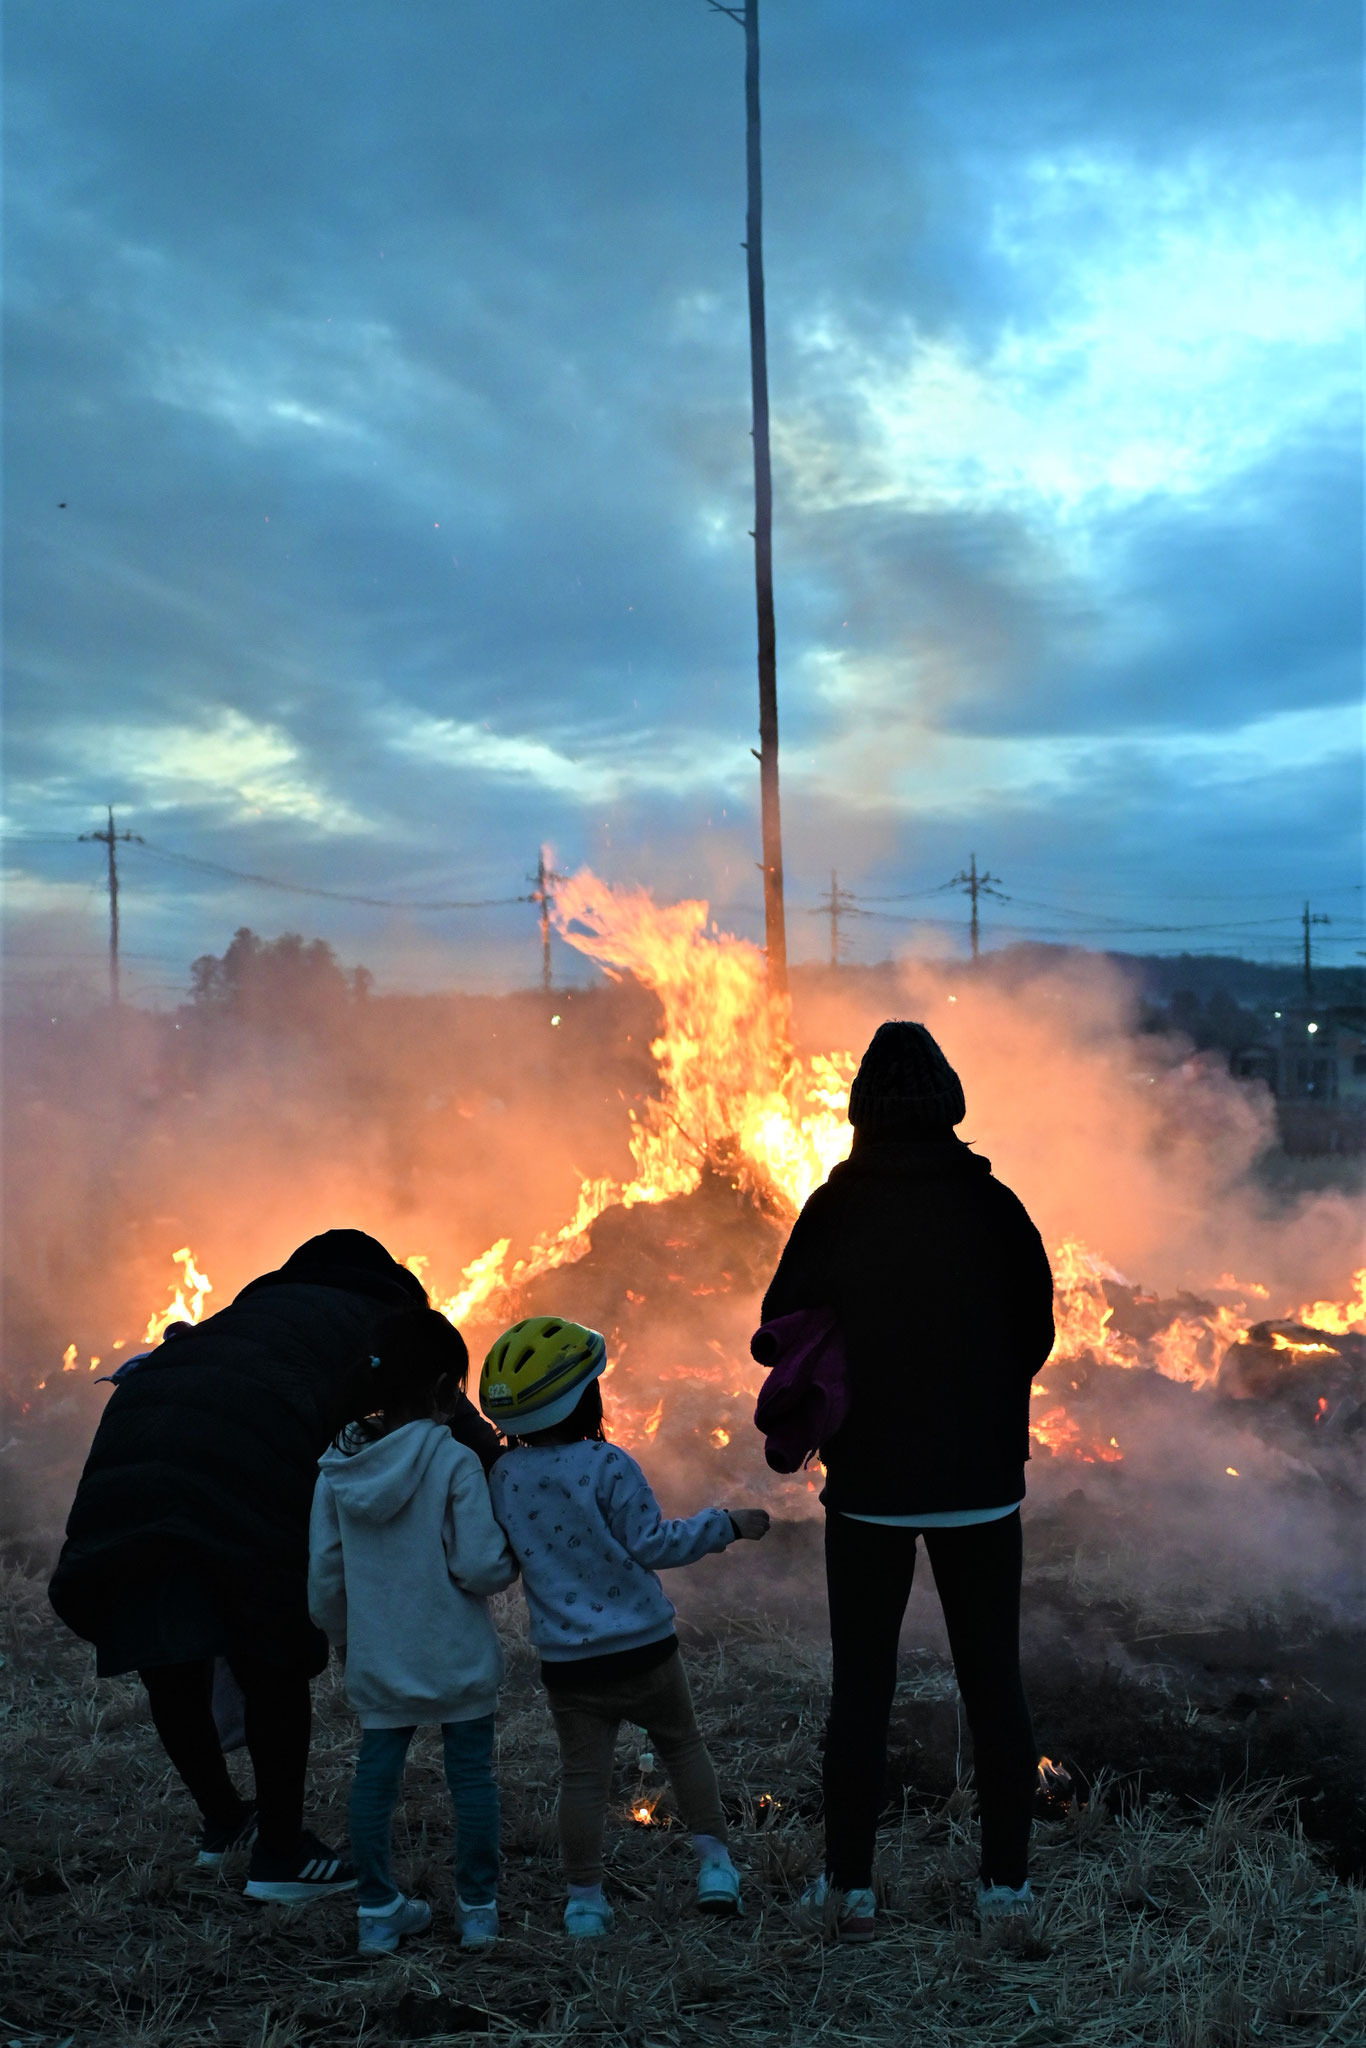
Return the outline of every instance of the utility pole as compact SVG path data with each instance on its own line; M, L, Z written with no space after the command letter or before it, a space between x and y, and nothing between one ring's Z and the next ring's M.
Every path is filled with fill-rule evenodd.
M1316 925L1328 925L1332 919L1325 913L1312 913L1307 899L1302 914L1303 938L1303 967L1306 1005L1313 1006L1312 960L1311 953L1311 926Z
M969 870L960 872L945 886L949 888L962 888L970 895L971 903L970 933L972 959L977 962L979 956L979 897L985 895L1008 901L999 888L992 886L1002 881L985 870L980 875L976 868L975 852L971 857Z
M828 916L830 924L830 965L832 969L839 966L842 941L840 930L841 918L862 917L870 914L857 908L857 901L852 893L839 887L836 871L832 867L830 893L811 914Z
M553 869L547 860L548 849L543 845L539 850L537 870L534 877L528 877L534 884L529 900L538 904L542 946L542 985L544 993L549 994L552 988L550 943L551 929L551 916L554 904L553 887L567 878Z
M107 847L108 883L110 910L110 1005L116 1010L120 1004L120 988L118 878L116 846L119 841L145 844L141 836L126 830L121 832L116 831L113 809L111 805L107 809L107 826L105 830L79 835L80 842L99 842Z
M723 6L720 0L707 0L713 11L725 14L744 29L746 51L745 76L747 200L746 239L752 394L752 431L755 489L755 551L760 747L753 751L760 764L762 843L767 964L770 992L785 999L788 986L779 788L777 683L772 551L772 495L762 234L762 188L758 0L743 0L743 6Z

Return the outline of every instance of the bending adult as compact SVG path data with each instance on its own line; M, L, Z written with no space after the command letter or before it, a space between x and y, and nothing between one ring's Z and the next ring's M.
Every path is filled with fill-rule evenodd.
M228 1307L162 1346L114 1389L100 1422L76 1493L49 1598L63 1622L95 1645L99 1675L140 1672L159 1737L202 1814L199 1863L216 1866L230 1847L253 1841L247 1895L295 1903L355 1884L354 1868L302 1826L311 1724L310 1682L325 1666L328 1644L307 1613L309 1522L318 1461L329 1440L339 1382L385 1315L426 1303L425 1289L373 1237L342 1228L309 1239L277 1270L252 1281ZM228 1775L211 1709L213 1659L226 1658L245 1698L245 1736L255 1778L255 1802L243 1802ZM497 1437L467 1401L451 1424L456 1434L491 1461Z
M899 1632L912 1585L918 1536L924 1535L972 1738L981 1828L979 1911L985 1918L1023 1911L1031 1904L1026 1863L1038 1756L1018 1662L1022 1524L1030 1381L1053 1347L1052 1278L1043 1243L1021 1202L954 1133L967 1112L960 1080L925 1025L895 1020L878 1027L849 1093L852 1151L805 1203L761 1309L764 1322L803 1308L829 1307L838 1315L848 1357L852 1399L846 1422L821 1452L833 1686L823 1765L827 1863L806 1894L812 1906L836 1892L841 1939L865 1941L874 1935L873 1854L884 1783Z

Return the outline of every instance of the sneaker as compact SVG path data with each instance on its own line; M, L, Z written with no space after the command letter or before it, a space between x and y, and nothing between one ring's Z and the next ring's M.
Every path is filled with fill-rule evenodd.
M213 1826L206 1823L199 1835L196 1868L218 1870L227 1854L236 1849L250 1847L255 1843L257 1831L257 1810L255 1802L245 1802L240 1819L235 1823L223 1826Z
M827 1873L822 1873L807 1884L801 1895L800 1905L809 1912L824 1915L829 1900L833 1896L839 1899L836 1917L836 1934L841 1943L855 1945L871 1942L875 1935L876 1900L871 1888L852 1888L841 1896L831 1884Z
M603 1937L613 1929L615 1922L614 1910L605 1900L599 1901L571 1898L566 1905L564 1913L564 1926L566 1934L577 1939L591 1939Z
M356 1868L308 1831L303 1832L295 1855L285 1858L269 1855L258 1841L252 1853L244 1894L252 1899L291 1904L304 1903L317 1897L354 1889L357 1881Z
M474 1949L486 1947L495 1942L499 1935L499 1920L496 1900L483 1904L469 1904L457 1899L457 1916L461 1949Z
M387 1907L372 1908L363 1906L358 1908L358 1953L362 1955L386 1955L395 1952L404 1936L426 1930L431 1924L431 1909L425 1902L400 1896Z
M741 1909L739 1873L728 1857L723 1861L716 1859L707 1859L700 1864L697 1880L697 1902L700 1910L715 1915L727 1915L739 1913Z
M1033 1910L1034 1902L1028 1879L1017 1889L999 1885L986 1886L979 1883L976 1902L976 1915L980 1922L998 1921L1025 1916Z

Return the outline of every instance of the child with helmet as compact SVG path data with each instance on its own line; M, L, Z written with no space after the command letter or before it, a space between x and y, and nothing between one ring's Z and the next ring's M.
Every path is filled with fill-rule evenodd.
M603 1838L616 1737L623 1719L643 1727L666 1769L699 1860L697 1904L713 1914L739 1911L740 1880L729 1854L716 1774L698 1729L674 1626L675 1611L658 1578L658 1568L685 1566L740 1539L758 1540L770 1526L764 1510L711 1508L681 1520L664 1519L640 1465L604 1435L600 1379L607 1362L603 1336L559 1317L534 1317L516 1323L499 1338L485 1360L479 1389L482 1410L514 1443L489 1476L494 1513L517 1559L561 1752L559 1831L568 1892L563 1924L571 1937L598 1938L611 1930L615 1916L603 1893Z

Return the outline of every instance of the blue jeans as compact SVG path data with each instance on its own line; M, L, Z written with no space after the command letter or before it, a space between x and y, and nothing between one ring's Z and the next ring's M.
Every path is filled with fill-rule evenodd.
M458 1898L467 1905L490 1903L496 1896L499 1861L500 1805L492 1764L494 1715L442 1725L445 1770L456 1821L455 1867ZM381 1908L400 1897L390 1874L391 1829L406 1757L415 1726L363 1729L350 1802L350 1852L358 1870L358 1905Z

